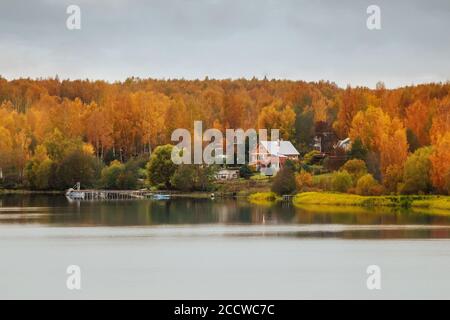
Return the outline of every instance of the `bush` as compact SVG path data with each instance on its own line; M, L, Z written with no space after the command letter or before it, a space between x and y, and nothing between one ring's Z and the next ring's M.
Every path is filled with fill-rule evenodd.
M49 189L49 178L50 176L53 163L51 159L46 159L38 165L38 167L34 170L37 170L33 173L35 174L34 187L39 190L45 190Z
M44 146L40 145L36 147L35 155L27 162L25 170L25 176L30 188L37 190L47 190L50 186L49 182L50 182L51 171L53 166L53 161L48 157L47 152Z
M101 183L102 187L107 189L124 190L129 190L136 189L138 181L140 168L138 162L132 159L125 164L123 164L116 160L112 161L109 166L103 169L101 173Z
M386 170L383 176L383 182L384 186L388 193L395 194L402 188L403 174L403 167L399 165L389 165Z
M317 150L313 150L304 155L303 160L304 163L308 165L312 165L313 164L313 160L315 156L320 154L321 153Z
M103 188L108 189L117 189L117 182L119 175L123 172L124 168L124 165L117 160L115 160L111 162L109 166L104 168L101 173L101 184Z
M347 171L343 170L344 171L334 172L332 182L333 190L339 192L345 192L353 186L353 181L352 177Z
M66 189L72 187L79 181L84 188L93 186L100 176L101 164L93 155L85 153L81 150L75 150L64 157L60 164L57 166L56 179L57 179L54 183L60 189Z
M333 174L327 173L329 174L324 174L313 176L313 186L322 190L332 190L332 186Z
M400 191L404 194L417 194L422 192L426 193L431 190L431 181L430 176L431 166L431 162L429 158L432 152L432 147L425 147L416 150L413 154L409 156L405 164L403 172L403 184Z
M374 178L371 174L367 174L363 176L357 181L356 188L356 193L360 195L369 196L381 195L383 192L383 187Z
M311 174L307 172L302 170L300 173L296 174L295 179L296 183L296 187L298 191L304 191L312 187L313 183L313 178Z
M191 165L181 164L174 173L170 180L172 187L178 190L183 191L192 191L194 187L195 171L194 167Z
M146 167L147 169L147 175L150 183L154 185L163 185L167 188L171 188L170 180L177 168L177 165L172 161L171 157L173 146L171 145L164 145L156 148L152 154L148 163Z
M301 168L301 162L297 160L287 159L285 163L284 164L285 167L289 167L292 171L296 172L300 170Z
M197 191L210 191L214 189L213 181L216 179L216 174L218 170L218 167L213 165L205 166L199 165L194 166L195 169L194 188Z
M354 184L355 182L355 185L359 178L366 174L367 174L367 169L366 165L364 161L359 159L352 159L348 161L341 167L341 170L344 170L348 172L352 177Z
M279 197L273 192L258 192L253 194L252 194L248 197L249 201L258 204L271 204L279 200Z
M277 174L274 179L273 182L272 187L272 191L280 195L290 194L296 191L296 184L294 172L288 167L283 167Z
M248 165L244 165L240 167L239 172L240 177L241 177L245 179L250 179L250 178L253 174L253 173L251 169Z

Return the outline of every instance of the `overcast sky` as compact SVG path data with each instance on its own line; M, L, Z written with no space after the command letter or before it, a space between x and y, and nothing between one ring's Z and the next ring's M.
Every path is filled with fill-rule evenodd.
M344 87L348 84L374 87L377 81L384 81L388 87L450 80L450 0L387 0L327 0L147 0L0 0L0 75L9 79L21 77L49 77L103 79L111 81L124 79L130 76L161 78L219 78L262 77L310 81L331 80ZM81 9L81 30L70 31L66 27L66 7L76 3ZM381 30L369 31L366 26L367 6L375 4L381 8Z

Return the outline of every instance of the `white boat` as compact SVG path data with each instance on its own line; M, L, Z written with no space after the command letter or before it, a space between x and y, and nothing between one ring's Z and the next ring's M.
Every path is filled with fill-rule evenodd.
M66 197L72 199L84 199L85 197L85 192L81 191L80 192L81 186L79 182L72 188L68 189L66 193Z
M73 188L69 188L66 193L66 197L73 199L84 199L85 197L85 193L81 191L75 190Z
M170 195L168 194L155 194L151 197L155 200L168 200L170 199Z

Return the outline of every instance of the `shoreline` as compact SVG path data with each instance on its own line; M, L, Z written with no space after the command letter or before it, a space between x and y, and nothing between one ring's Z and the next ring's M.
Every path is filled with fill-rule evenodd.
M363 196L351 194L324 192L305 192L294 195L292 201L293 205L297 207L308 206L331 207L329 206L340 207L381 208L402 208L427 209L448 210L450 215L450 196L438 195L407 195ZM247 199L253 204L271 205L283 200L272 192L264 192L250 195Z
M293 195L292 204L298 207L307 205L322 206L330 206L351 207L374 208L385 207L398 208L437 209L450 211L450 196L440 195L395 195L373 196L362 196L353 194L325 192L306 192ZM209 199L214 198L243 199L257 205L271 205L276 203L282 201L281 197L272 192L256 192L250 193L241 191L233 193L231 192L181 192L175 191L161 190L154 193L168 193L174 198L199 199ZM7 189L0 189L0 195L64 195L66 191L54 190L43 191L19 189L21 190Z
M22 195L26 195L39 194L46 195L44 194L51 195L64 195L66 191L52 190L48 190L44 191L40 190L36 190L16 189L0 189L0 195L15 195L13 194Z
M185 192L169 190L160 190L152 192L159 195L159 193L166 194L170 194L171 197L175 198L206 199L210 199L213 193L215 198L240 198L238 199L247 198L248 194L237 193L227 192L209 192L201 191ZM65 195L66 191L56 190L37 190L15 189L0 189L0 196L3 195ZM136 191L134 190L128 190L131 191Z

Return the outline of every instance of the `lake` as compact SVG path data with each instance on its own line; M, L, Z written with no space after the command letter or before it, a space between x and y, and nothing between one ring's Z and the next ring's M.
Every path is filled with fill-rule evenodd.
M318 206L297 208L286 202L270 206L261 206L239 200L177 199L166 201L141 200L125 201L71 202L62 196L28 195L0 195L0 299L22 298L99 299L135 298L140 299L242 299L367 298L371 299L412 298L450 298L450 215L409 210L347 208ZM81 290L69 290L66 286L67 275L66 270L69 265L78 265L81 270ZM381 290L368 290L366 283L368 276L366 270L369 265L379 266L381 273Z

